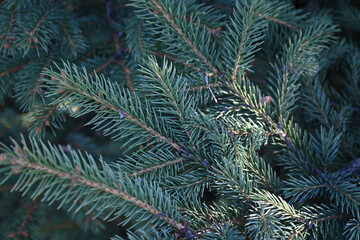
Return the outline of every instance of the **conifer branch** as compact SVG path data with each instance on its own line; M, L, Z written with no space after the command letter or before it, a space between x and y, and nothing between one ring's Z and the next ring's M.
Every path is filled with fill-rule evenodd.
M219 71L203 54L196 46L187 36L183 31L179 25L175 22L171 15L167 13L167 12L161 5L157 0L149 0L156 8L159 12L173 28L178 34L180 37L190 48L199 58L202 62L210 68L210 70L217 74L221 75Z
M277 23L285 26L296 30L300 30L300 28L299 27L289 23L277 18L269 16L269 15L264 14L260 12L257 12L258 16L264 17L266 19L270 21L275 22ZM233 8L229 7L227 7L218 3L211 4L216 8L224 10L229 11L229 12L233 10Z
M356 33L344 30L335 36L337 23L349 30L358 30L346 16L356 19L357 7L346 6L335 10L335 3L317 3L333 10L330 14L323 10L315 15L306 13L312 7L300 8L290 1L250 0L223 1L179 0L88 0L64 3L40 1L0 1L0 66L0 104L8 104L0 109L0 137L13 136L31 124L30 133L50 138L61 146L46 144L39 138L23 138L19 144L12 140L13 146L0 145L0 170L2 203L10 207L1 211L9 214L20 205L25 214L19 221L8 237L26 238L28 228L33 237L58 231L59 237L75 236L80 239L111 233L115 225L122 225L129 239L305 239L330 239L342 237L351 240L356 240L359 235L359 217L360 199L357 174L360 168L357 100L360 71L359 48L353 44ZM46 212L60 224L47 224L38 216L44 205L36 213L20 201L6 203L19 195L59 206L71 215ZM106 161L72 150L71 146L86 151L103 155ZM79 123L62 124L68 117L81 118ZM11 188L22 193L11 197L4 193ZM10 226L8 222L0 221L0 228ZM89 125L97 131L92 133L85 125ZM57 136L48 134L48 126ZM35 225L48 227L44 231ZM336 39L342 40L332 46Z
M209 83L211 84L197 86L189 88L190 91L195 91L199 90L208 89L209 87L211 88L215 88L220 87L225 85L221 83Z
M117 197L131 203L157 217L175 228L180 231L185 228L185 226L164 214L161 211L145 202L120 190L122 188L117 189L110 187L106 185L87 178L81 175L80 172L77 174L73 173L69 173L63 170L63 171L45 166L40 164L30 162L20 154L17 154L17 158L3 154L0 154L0 162L3 166L3 164L13 166L13 170L16 172L20 169L34 170L40 172L51 175L55 177L67 180L71 182L76 185L83 185L87 187L93 188ZM23 149L24 154L34 155L32 153L26 151L28 150Z
M184 66L195 70L199 70L200 69L195 66L191 64L187 63L183 61L181 61L175 57L170 55L166 53L160 52L149 51L149 55L150 54L160 57L164 57L169 60L180 64Z
M150 127L146 125L143 121L125 112L121 109L117 108L117 107L110 104L100 97L81 90L81 89L75 87L71 89L71 91L67 90L69 91L66 92L68 96L72 93L76 93L89 99L90 99L99 104L100 108L105 109L110 109L113 111L114 115L118 115L120 112L122 116L123 114L125 119L127 119L140 127L145 130L149 132L149 133L162 141L167 143L173 147L174 149L179 150L181 149L181 146L174 142L170 139L162 135ZM67 86L65 82L64 82L60 82L60 84L63 84L66 88ZM58 90L61 91L67 91L65 90Z
M39 30L42 25L42 24L46 19L50 13L51 8L50 10L49 8L46 12L39 20L31 31L27 31L24 33L27 33L32 41L35 43L38 43L38 39L33 35Z
M314 224L322 222L324 222L337 219L350 219L353 217L350 215L342 214L340 215L334 215L321 218L313 219L307 222L307 224Z
M252 61L257 48L261 43L261 41L265 35L264 32L266 31L267 23L262 16L267 14L262 14L260 18L257 12L260 11L265 11L268 7L265 2L259 1L252 1L251 5L246 6L240 6L246 2L236 2L236 8L237 12L234 13L231 19L231 25L228 26L229 32L226 36L225 48L229 49L230 45L235 45L233 50L227 50L225 55L224 60L230 70L229 79L233 82L235 81L238 74L243 74L238 70L242 69L245 70L249 67L247 66Z
M57 108L61 103L60 102L55 104L54 104L48 109L47 109L45 114L44 114L39 111L38 113L40 113L40 116L37 116L36 112L37 110L35 112L35 118L37 121L36 120L34 127L35 127L34 132L36 133L40 133L42 129L46 126L50 126L51 124L50 118L52 117ZM50 106L45 106L48 107ZM36 128L35 126L36 125Z
M302 233L304 228L303 227L299 227L289 236L288 240L298 239L296 237L301 233ZM304 224L303 226L305 226Z
M337 192L341 194L341 196L343 196L348 199L356 205L359 210L360 206L360 201L359 201L348 193L342 190L337 186L333 184L332 184L329 186Z
M110 109L114 118L126 119L150 133L151 135L168 144L179 151L182 147L169 138L164 136L154 129L146 124L144 119L140 119L135 115L125 111L122 106L115 105L114 103L110 102L104 98L104 94L110 94L108 98L118 99L118 97L114 95L116 93L110 89L106 89L105 85L110 88L119 88L117 84L112 85L108 80L101 79L96 75L94 75L98 86L92 86L99 89L89 89L86 83L92 81L91 77L82 75L75 69L75 73L72 72L70 66L66 66L66 69L62 69L62 74L56 74L51 70L47 70L46 73L53 77L52 78L49 84L54 84L54 80L58 86L55 86L57 93L61 93L62 95L61 99L71 98L75 93L78 97L93 101L98 107L97 109L90 107L91 111L97 111L100 109ZM52 105L63 104L59 100ZM124 108L126 106L126 102L119 102L116 104L124 104ZM97 95L93 94L93 91L97 92ZM129 101L124 98L123 101Z
M265 16L263 14L259 13L259 16L264 16L265 20L266 19L270 21L275 22L277 23L285 26L296 30L299 31L300 31L300 28L299 27L286 22L276 18L269 16Z
M205 28L208 32L209 34L213 35L218 38L221 38L221 35L219 33L222 29L223 28L219 27L213 29L209 27L202 23L197 23L196 21L192 20L192 24L195 25L199 24L200 27ZM190 22L191 20L191 18L187 16L186 19L186 21Z
M132 177L140 176L139 175L147 173L153 171L155 171L161 168L167 167L171 165L179 163L184 161L184 158L178 158L171 161L166 162L156 165L152 166L142 170L140 170L136 172L132 173L126 176L129 178Z

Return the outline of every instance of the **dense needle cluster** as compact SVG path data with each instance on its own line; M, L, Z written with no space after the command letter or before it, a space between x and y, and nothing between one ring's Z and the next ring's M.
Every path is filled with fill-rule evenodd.
M50 0L2 0L0 4L0 139L2 143L0 150L0 239L7 239L233 239L337 239L360 240L360 190L359 181L360 159L360 53L359 42L360 10L350 1L192 0Z

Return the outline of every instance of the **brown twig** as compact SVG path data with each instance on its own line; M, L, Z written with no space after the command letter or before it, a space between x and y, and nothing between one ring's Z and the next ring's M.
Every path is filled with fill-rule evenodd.
M96 72L97 74L103 71L110 65L115 62L116 58L114 57L110 57L109 59L100 66L98 67L93 71L89 73L89 76L93 76Z
M106 7L107 11L106 16L110 27L112 32L112 37L115 47L116 53L115 57L120 57L124 51L124 48L123 48L118 36L118 35L114 26L113 20L111 16L111 2L107 1ZM124 71L127 84L128 88L133 92L135 89L132 80L130 76L130 71L128 67L127 69L125 62L123 58L122 58L118 61L121 67ZM140 40L139 40L140 42L142 41Z
M130 69L126 66L124 59L120 59L119 62L119 63L123 70L125 74L126 84L127 82L127 87L128 87L130 91L134 92L135 90L135 88L133 84L133 81L132 81Z
M47 226L46 226L45 230L47 233L51 233L52 234L53 232L65 229L67 229L79 227L77 223L73 221L69 221L71 222L67 222L60 224L54 224Z
M137 30L137 41L141 52L145 52L144 51L142 43L141 36L142 24L143 24L141 20L139 20L139 22Z
M38 116L34 118L37 119L41 120L37 127L34 131L36 132L34 133L39 133L44 126L50 126L50 123L49 118L50 118L52 114L61 103L60 102L55 104L46 112L45 116Z
M40 197L37 197L32 203L32 204L26 207L26 212L23 220L17 232L11 233L7 236L10 238L22 239L21 238L21 236L27 238L29 238L29 232L25 230L28 226L31 218L34 212L38 207L40 201Z
M15 73L23 69L23 68L28 62L27 60L27 62L22 64L9 69L4 71L5 72L0 72L0 78L4 77L5 76L10 74Z
M194 87L189 88L190 91L195 91L204 89L213 88L224 86L224 84L220 83L211 83L213 84L202 85Z
M9 40L15 40L15 38L13 37L11 37L13 29L15 22L16 8L14 7L12 12L11 15L9 23L9 27L7 32L4 38L7 40L4 45L4 48L9 48L10 46Z
M29 33L29 31L25 31L33 41L34 43L38 43L38 40L35 36L34 38L34 34L40 29L42 23L43 23L50 13L50 8L40 19L35 26Z
M68 30L64 24L65 23L61 23L61 27L63 28L65 34L68 39L72 49L75 49L76 48L75 45L74 41L71 36Z
M0 187L0 192L8 191L12 189L14 185L8 185ZM0 160L1 162L1 158Z

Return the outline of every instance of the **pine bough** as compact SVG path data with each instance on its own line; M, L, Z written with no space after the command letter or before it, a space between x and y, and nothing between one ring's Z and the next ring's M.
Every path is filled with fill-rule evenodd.
M291 4L262 0L229 2L228 9L216 3L212 6L189 0L133 0L125 6L128 10L115 13L116 5L123 6L120 1L100 1L106 13L101 21L95 12L87 18L74 16L82 13L72 1L42 3L34 1L3 1L1 8L1 26L0 50L3 54L0 76L0 97L12 96L32 118L31 136L1 147L0 163L3 182L14 182L12 189L36 201L37 199L79 215L126 226L129 239L360 239L359 134L357 125L360 85L360 50L352 44L334 36L339 30L330 14L324 11L315 16L293 9ZM119 149L126 149L125 155L115 162L67 147L57 146L40 138L48 135L47 128L57 133L69 117L90 119L87 124L112 139ZM326 72L340 64L345 69L344 86L338 91L327 81ZM107 31L97 34L85 33L92 28L87 22L102 21L99 25L107 27ZM92 48L102 53L91 61ZM111 48L104 46L104 40L112 42ZM206 201L210 191L217 196ZM26 12L26 7L33 7L36 11Z

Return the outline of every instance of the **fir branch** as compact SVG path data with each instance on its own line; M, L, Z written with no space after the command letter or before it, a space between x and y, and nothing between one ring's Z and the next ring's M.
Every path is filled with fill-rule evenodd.
M213 35L218 38L221 38L221 34L219 33L222 29L223 28L219 27L213 29L209 27L202 23L198 23L190 18L191 17L186 16L186 21L190 22L191 20L192 22L192 24L196 26L196 25L200 25L199 26L206 29L209 34Z
M351 190L347 192L343 189L342 189L338 186L334 184L331 184L330 187L340 194L340 195L349 200L354 204L354 208L351 207L353 206L348 207L352 210L353 209L358 209L353 211L354 217L356 213L356 212L360 207L360 200L359 196L356 196L355 194L360 195L357 191L356 193L356 189L351 189ZM353 194L355 195L351 195L351 193L355 193ZM348 190L347 188L346 190Z
M164 7L162 2L157 0L149 0L146 4L153 9L152 14L159 15L164 19L166 23L180 38L189 48L199 60L203 63L213 72L217 74L222 77L220 71L211 62L208 58L198 47L193 41L189 35L190 33L184 31L183 27L178 24L183 20L182 17L184 16L177 15L180 13L172 12L168 12L168 9ZM140 3L135 3L131 5L138 8L142 8L145 6L140 5ZM195 28L199 27L199 21Z
M44 104L44 91L42 88L41 84L45 74L42 73L42 69L50 66L53 60L53 54L49 54L48 59L38 59L38 61L28 63L24 68L24 72L31 68L33 75L28 76L24 74L20 74L19 78L23 80L15 86L15 90L16 94L13 96L17 98L17 101L21 102L22 104L20 108L24 111L30 111L34 109L32 108L38 104Z
M257 12L258 16L263 17L268 20L279 24L295 30L300 30L300 28L299 27L282 20L278 18L270 16L261 12ZM217 3L212 3L214 4L210 4L216 8L224 10L230 12L234 10L235 9L231 7L227 7L221 4ZM249 4L248 7L250 8ZM236 8L235 11L237 11Z
M230 24L227 25L227 30L224 41L223 46L224 49L223 60L226 65L225 71L228 72L227 76L230 81L234 82L238 75L244 74L244 71L249 69L249 65L254 59L254 55L262 40L265 35L267 25L267 21L262 17L258 17L257 12L260 11L265 11L269 7L264 1L252 1L251 5L245 6L247 5L246 0L242 2L237 2L236 6L236 10L230 20Z
M62 168L55 168L48 163L46 164L42 163L44 155L38 155L40 150L34 149L38 152L31 152L31 150L25 147L21 150L16 146L13 153L3 154L0 155L0 164L7 166L12 166L13 174L20 170L22 171L26 170L30 172L33 171L53 176L53 177L65 180L75 185L81 185L101 191L126 201L140 208L157 217L180 231L186 227L179 222L162 213L162 212L153 206L121 190L122 186L118 184L119 188L115 188L101 182L98 182L88 176L84 171L76 170L69 172ZM57 149L56 155L65 154ZM49 150L43 145L45 153ZM75 152L71 155L76 158ZM30 160L38 158L38 160ZM105 170L108 167L104 166ZM44 160L47 162L50 160Z
M29 31L25 32L29 35L30 39L36 43L38 42L38 39L33 35L39 30L43 23L46 19L50 13L51 11L51 9L48 9L45 13L38 21L31 31Z
M294 207L287 202L281 197L270 193L266 191L259 191L259 193L255 194L253 198L257 203L271 206L281 211L282 211L293 218L298 220L299 221L304 223L306 221L303 218Z
M157 0L150 0L154 5L159 12L167 21L179 35L188 45L193 52L213 71L216 73L219 71L206 59L206 57L197 48L187 36L183 31L179 25L174 21L171 15L166 12L166 11Z
M132 173L126 176L129 178L132 177L136 177L142 174L148 173L148 172L157 170L161 168L168 167L168 166L182 162L186 159L183 158L178 158L171 161L165 162L160 164L149 167L145 169L140 170L136 172Z
M18 0L1 2L0 11L4 21L0 22L0 49L2 53L0 79L2 103L9 104L0 110L0 136L16 135L20 129L12 120L26 127L33 121L31 132L44 133L47 125L54 131L61 127L68 114L72 117L80 117L106 136L99 138L99 132L90 133L82 125L69 123L58 135L50 137L61 146L46 145L38 138L23 139L21 144L14 143L12 147L0 146L0 173L10 185L1 186L0 192L10 188L34 199L41 195L42 200L66 208L76 221L58 219L61 224L48 226L46 230L32 229L31 238L51 231L68 228L68 236L82 239L91 236L103 236L102 227L109 221L115 221L105 229L110 231L114 224L122 224L128 231L128 239L307 239L358 238L360 197L358 185L359 155L358 107L359 73L358 48L351 42L357 34L348 30L355 29L346 17L346 13L355 19L357 8L341 7L327 15L325 9L314 15L308 14L290 2L261 0L213 0L209 1L145 0L118 1L110 0L88 0L64 3ZM34 103L33 112L21 116L14 101L23 97ZM335 37L344 39L335 48L322 54L334 41L338 22L347 28ZM106 156L106 162L72 150L70 145ZM101 146L82 141L68 131L97 138ZM173 62L178 71L167 60L159 64L155 57L146 60L148 53ZM27 237L25 231L14 228L10 231L18 237ZM49 68L51 61L57 62L61 58L65 60L61 67ZM216 3L226 3L225 11L215 11ZM20 227L29 223L27 216L18 223ZM91 228L91 235L77 233ZM107 135L116 143L103 142ZM323 2L326 6L334 9L336 4ZM88 220L102 218L98 225ZM7 213L19 206L12 203ZM8 193L0 203L8 201ZM55 233L64 238L64 231ZM46 71L38 72L45 65Z
M150 54L160 57L165 57L167 59L180 64L191 69L198 70L200 70L195 66L186 62L180 60L175 57L170 55L166 53L160 52L149 51L149 55Z
M342 214L340 215L336 215L328 216L320 218L315 219L308 221L307 225L308 224L315 224L317 223L329 221L337 219L350 219L353 217L350 215Z
M281 20L280 19L269 16L265 16L263 15L265 14L259 13L258 12L259 16L264 16L265 19L269 20L270 21L275 22L279 24L283 25L289 28L291 28L295 30L300 31L300 27L296 26Z
M43 113L43 110L45 109L39 109L35 110L34 115L35 120L33 126L34 131L37 135L38 134L43 130L45 126L50 126L54 123L50 119L54 116L54 112L57 111L57 107L62 103L58 102L60 103L53 104L52 106L46 106L47 108L45 113Z
M64 69L58 68L63 73L58 74L49 69L45 73L52 76L52 80L48 83L54 85L54 80L57 85L56 85L53 93L61 93L62 95L61 100L56 101L51 105L61 104L64 99L75 96L85 100L90 100L96 103L97 108L91 105L89 106L89 110L97 112L99 108L103 110L108 109L112 111L111 116L115 119L126 119L143 129L159 140L168 144L178 151L182 148L180 145L169 138L164 136L146 123L146 119L139 119L139 116L136 116L136 109L132 108L125 112L124 108L129 109L128 101L124 96L120 100L117 95L118 91L123 92L126 96L126 91L122 89L116 84L111 83L103 77L98 77L98 75L94 74L96 84L89 88L86 84L94 80L90 77L89 77L84 68L85 77L79 73L74 65L72 71L70 65L65 65ZM80 110L77 115L82 114ZM107 101L104 97L105 95L108 100ZM132 114L128 111L134 112ZM93 93L99 93L96 95Z
M211 84L202 85L189 88L190 91L196 91L210 88L215 88L223 86L223 84L219 83L209 83Z
M121 46L118 35L114 26L114 21L111 16L112 12L111 11L112 3L111 1L107 1L106 3L106 7L107 13L106 15L112 32L112 36L116 51L116 54L114 58L115 60L115 57L119 57L123 52L123 48ZM133 83L130 76L130 70L126 67L124 59L120 59L119 62L125 74L125 76L128 88L132 91L134 91L134 88ZM141 48L142 48L141 44L140 47ZM140 24L139 25L141 28Z
M293 240L298 238L296 237L302 233L304 229L304 225L297 227L297 229L295 229L295 230L288 238L288 240Z
M51 41L56 37L59 31L61 22L61 17L56 14L62 12L62 9L58 5L50 3L46 3L37 9L29 13L25 19L21 19L22 21L17 25L21 26L19 39L16 40L16 43L23 52L25 54L29 53L31 48L35 48L39 56L39 45L46 53L51 45Z
M85 52L85 51L88 47L88 41L84 34L83 30L82 30L80 25L76 20L75 22L74 17L70 17L63 19L60 24L60 28L61 34L63 37L58 41L61 43L61 47L63 54L63 55L67 55L75 58L77 57L79 53Z
M215 182L214 187L218 189L219 192L223 192L225 196L229 194L228 198L233 199L235 194L233 193L238 193L247 203L252 205L253 202L249 194L253 188L253 184L251 183L247 174L241 166L237 166L234 160L222 159L222 162L216 162L216 166L212 166L212 171L214 175L210 177L212 177Z

